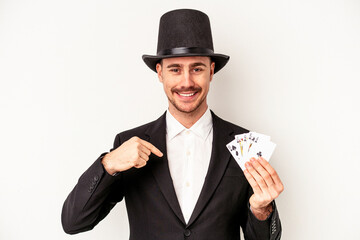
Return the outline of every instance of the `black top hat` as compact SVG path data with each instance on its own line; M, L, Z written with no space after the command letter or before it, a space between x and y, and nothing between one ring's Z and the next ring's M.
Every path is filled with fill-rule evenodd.
M215 73L225 66L229 59L229 56L221 54L214 53L209 17L201 11L189 9L180 9L168 12L163 15L160 20L157 51L157 55L143 55L142 58L149 68L156 72L156 65L161 59L174 57L195 56L209 56L215 63Z

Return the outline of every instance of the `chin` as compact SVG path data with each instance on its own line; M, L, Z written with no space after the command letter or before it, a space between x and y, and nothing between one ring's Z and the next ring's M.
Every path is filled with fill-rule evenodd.
M176 105L173 106L179 111L185 113L192 113L199 109L200 105L199 103L199 105L191 106L180 106L176 104Z
M169 104L171 104L174 109L175 110L180 112L189 114L194 113L198 110L201 109L205 99L201 100L202 99L197 99L197 101L190 102L186 103L179 101L178 101L173 98L169 98L168 96ZM206 106L206 102L205 100L205 104Z

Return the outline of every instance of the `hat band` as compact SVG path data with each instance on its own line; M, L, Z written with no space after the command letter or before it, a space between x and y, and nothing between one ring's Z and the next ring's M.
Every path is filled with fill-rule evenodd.
M213 50L207 48L193 47L178 47L180 48L175 48L162 50L157 53L157 55L161 56L172 55L191 54L207 54L211 55L214 54Z

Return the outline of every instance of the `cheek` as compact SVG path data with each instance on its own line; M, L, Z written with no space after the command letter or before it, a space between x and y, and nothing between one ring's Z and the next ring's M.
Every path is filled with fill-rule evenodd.
M176 86L176 79L167 79L163 78L163 83L162 81L165 90L171 91L172 88Z
M171 92L172 86L167 82L163 82L163 88L166 94L172 93Z
M202 85L202 87L204 91L204 92L208 92L210 87L210 82L209 81L205 81Z

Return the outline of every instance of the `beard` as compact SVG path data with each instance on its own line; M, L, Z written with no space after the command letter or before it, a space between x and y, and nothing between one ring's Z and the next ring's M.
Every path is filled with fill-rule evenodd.
M196 112L196 111L203 103L206 98L207 97L203 97L203 98L198 100L197 102L193 103L194 105L189 108L182 107L179 103L174 100L176 99L171 98L168 96L167 96L170 103L180 112L190 114ZM198 87L190 87L192 88L181 89L177 89L175 88L170 91L174 94L177 94L177 92L196 92L196 94L200 94L202 92L202 88Z

